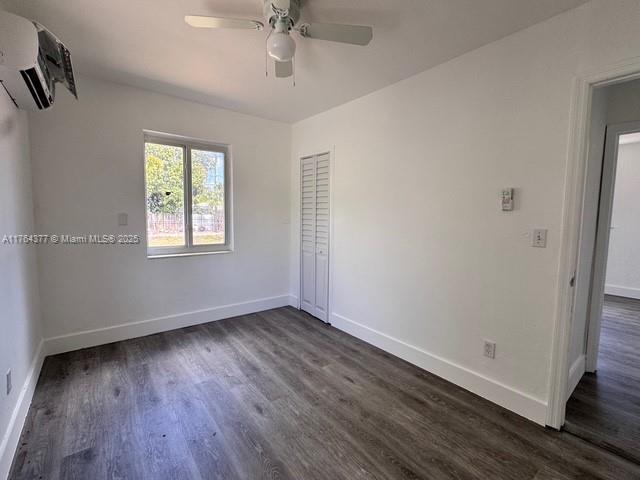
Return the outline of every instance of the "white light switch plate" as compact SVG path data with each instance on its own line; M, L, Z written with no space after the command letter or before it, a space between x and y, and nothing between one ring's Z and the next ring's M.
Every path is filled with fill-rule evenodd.
M532 246L538 248L546 248L547 244L547 229L536 229L533 231L532 242Z

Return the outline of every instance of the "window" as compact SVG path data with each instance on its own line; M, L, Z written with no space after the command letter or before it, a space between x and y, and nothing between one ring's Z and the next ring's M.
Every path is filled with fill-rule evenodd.
M189 140L176 136L145 133L146 216L147 220L147 251L149 257L208 253L232 250L231 236L229 150L226 145L210 144Z

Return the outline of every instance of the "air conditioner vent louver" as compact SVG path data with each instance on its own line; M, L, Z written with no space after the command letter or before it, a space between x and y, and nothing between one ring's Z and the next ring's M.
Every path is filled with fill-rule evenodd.
M43 87L43 83L38 75L36 68L35 67L28 70L24 70L20 72L22 77L39 109L44 109L49 107L52 103L53 99L51 95L46 93Z

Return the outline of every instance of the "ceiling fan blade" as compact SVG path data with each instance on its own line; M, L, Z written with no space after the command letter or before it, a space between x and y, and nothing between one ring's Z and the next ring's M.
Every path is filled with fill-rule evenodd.
M238 29L245 29L262 30L264 26L261 22L252 20L204 16L185 16L185 22L193 27L200 28L215 28Z
M315 23L301 25L298 30L303 37L364 46L369 44L373 37L373 28L368 26L329 24Z
M277 78L285 78L293 76L293 61L284 62L280 62L276 61L275 64L275 73Z

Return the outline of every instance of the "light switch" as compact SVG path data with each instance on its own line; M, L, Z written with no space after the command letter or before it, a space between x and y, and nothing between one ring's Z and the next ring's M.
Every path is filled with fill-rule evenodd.
M118 216L118 225L120 226L124 226L128 225L128 214L126 213L119 213Z
M536 229L533 231L532 242L532 246L538 248L546 248L547 244L547 229Z

